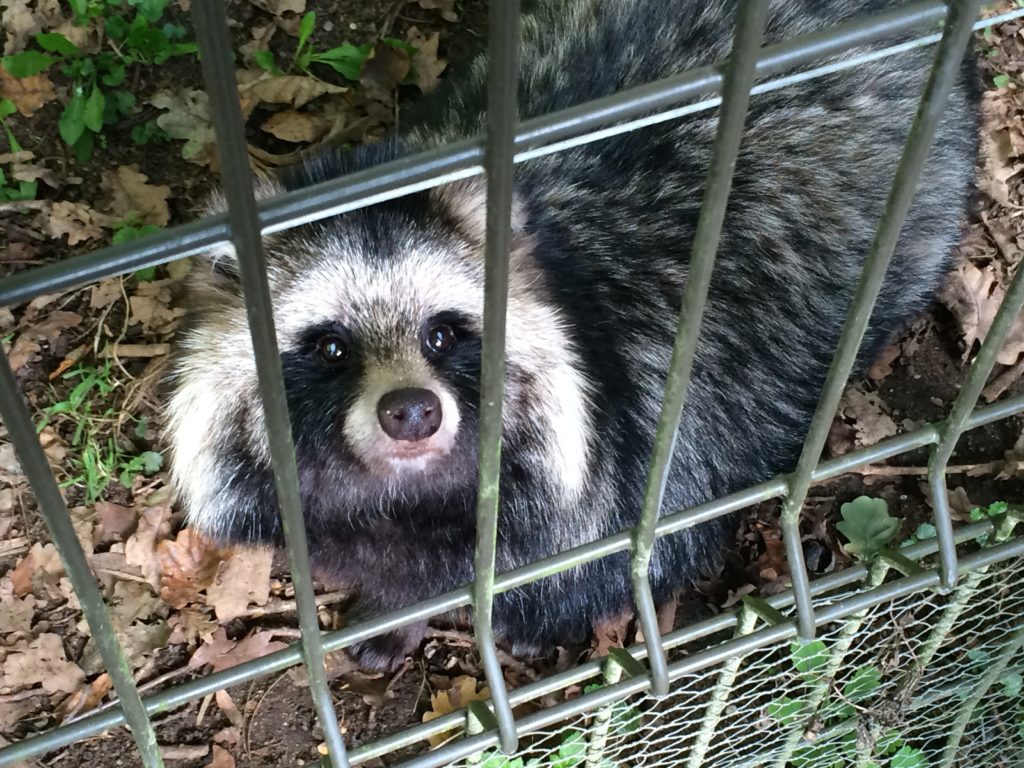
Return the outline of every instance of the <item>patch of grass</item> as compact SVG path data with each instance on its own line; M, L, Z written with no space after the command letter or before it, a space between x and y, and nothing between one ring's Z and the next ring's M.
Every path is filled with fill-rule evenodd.
M31 200L35 198L37 191L37 181L18 181L13 179L8 179L7 173L0 166L0 202ZM0 122L7 140L9 154L22 153L23 149L5 119L15 113L16 107L10 99L0 99Z
M39 48L3 57L3 67L14 77L32 77L59 64L63 75L71 81L71 96L59 118L59 131L62 138L73 150L79 163L89 161L96 143L105 144L104 128L116 123L135 109L135 95L121 87L125 82L128 68L137 65L160 65L175 56L194 55L198 49L194 43L184 41L186 30L179 25L167 22L160 24L170 0L70 0L78 26L102 24L108 49L94 53L83 50L63 34L56 32L37 33L33 40ZM134 139L153 138L140 132Z
M160 470L163 463L163 455L154 451L136 452L118 439L120 427L126 419L134 423L136 437L144 436L148 425L145 419L121 416L124 405L118 396L122 389L109 359L98 365L78 365L64 373L61 378L72 385L65 398L44 409L44 416L38 427L40 431L50 423L61 422L72 432L69 441L68 475L61 483L62 487L77 486L83 489L86 504L94 503L101 498L112 481L117 480L126 487L130 487L135 476L141 474L150 475Z

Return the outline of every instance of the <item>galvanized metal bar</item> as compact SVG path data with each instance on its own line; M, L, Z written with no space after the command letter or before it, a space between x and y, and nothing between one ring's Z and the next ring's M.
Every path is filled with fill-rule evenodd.
M943 589L952 589L957 576L956 557L945 472L968 418L979 398L1012 326L1024 308L1024 270L1018 265L1013 279L946 420L940 429L940 438L933 448L929 461L929 483L942 560Z
M265 234L319 219L483 172L484 142L479 137L395 161L259 203L261 225ZM219 215L144 238L28 270L0 280L0 306L18 305L40 294L64 291L84 284L202 252L227 241L227 216ZM588 142L602 139L605 126L646 114L669 111L681 103L721 87L721 68L717 65L697 69L522 123L516 137L516 163L537 155L542 147L579 136ZM941 20L947 11L943 0L925 0L889 11L859 18L836 26L803 35L763 49L758 59L758 76L787 71L802 64ZM979 22L979 29L1024 15L1022 9ZM853 58L820 69L819 76L858 65L860 59ZM792 82L792 74L777 80L776 88ZM718 99L703 101L701 109L717 107ZM768 90L773 83L762 83L757 89ZM931 41L931 35L918 40Z
M669 665L669 678L674 680L760 649L779 644L798 636L798 621L788 621L728 641L685 657ZM938 586L941 578L937 569L928 569L920 573L889 582L875 589L852 595L820 608L816 617L821 625L843 620L859 612ZM652 682L642 675L523 717L516 723L520 736L535 732L648 689ZM475 752L493 747L496 741L494 735L485 733L453 743L398 764L395 768L438 768L455 762ZM964 573L1012 558L1024 556L1024 537L962 558L960 565Z
M189 682L147 697L143 702L150 714L166 711L213 692L287 669L302 660L297 644L289 648ZM472 591L467 585L420 605L387 614L343 630L324 635L324 649L330 651L338 650L386 631L470 604ZM496 576L495 592L501 592L629 548L632 533L623 532ZM0 765L33 757L124 724L124 714L116 707L0 749ZM785 479L777 478L744 491L668 515L658 521L657 533L659 537L784 494ZM938 441L936 425L932 424L822 463L815 469L814 482L842 475L856 467L875 463ZM599 673L598 662L593 662L509 693L513 705L587 679ZM443 717L409 730L409 740L391 743L395 735L354 750L353 757L376 756L414 743L428 735L450 730L458 722L449 722ZM1024 412L1024 394L977 409L968 422L967 429L975 429ZM729 628L734 621L728 614L706 623L697 624L666 636L663 643L668 649ZM859 581L867 574L860 565L812 581L812 594L821 594ZM992 529L988 522L957 528L957 542L969 541ZM917 559L937 552L937 541L927 541L903 550L908 557ZM787 594L768 599L776 607L784 607ZM636 647L630 652L643 655Z
M473 621L476 640L489 686L503 753L510 754L516 750L518 741L504 677L497 654L493 629L493 607L500 490L503 403L505 387L505 341L512 212L515 168L513 161L515 132L518 119L518 94L520 39L520 0L505 0L490 5L488 19L488 52L487 149L485 161L487 186L485 277L479 419L479 476L473 592Z
M349 762L326 678L322 640L310 572L306 535L281 360L278 350L263 247L234 68L234 55L223 0L203 0L192 7L205 85L210 102L222 174L223 192L228 205L228 221L244 294L269 445L272 469L293 584L301 635L300 645L314 707L325 737L330 761L338 768L348 768Z
M74 530L70 516L37 435L36 429L4 350L0 346L0 414L23 470L31 485L38 505L67 574L71 581L92 635L115 690L122 703L123 719L129 726L146 768L162 768L163 764L155 733L133 679L132 668L125 657L99 589ZM4 750L0 750L0 766L5 764Z
M972 30L972 23L980 8L980 0L962 0L952 4L929 78L903 152L886 205L873 241L826 380L782 508L782 524L785 547L800 618L800 634L803 639L813 638L815 623L799 529L799 517L845 385L853 367L874 306L925 163L948 97L959 75L965 49Z
M649 566L653 551L657 524L670 472L720 236L744 126L768 9L768 0L749 0L737 6L736 30L723 88L723 101L705 189L691 253L679 320L655 437L641 516L634 535L631 562L631 576L635 601L647 648L655 695L662 696L668 693L667 663L661 641L649 577Z

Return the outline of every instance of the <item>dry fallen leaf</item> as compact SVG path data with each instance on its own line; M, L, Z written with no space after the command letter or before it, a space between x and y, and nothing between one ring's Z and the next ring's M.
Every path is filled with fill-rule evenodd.
M59 635L51 633L45 633L25 644L17 645L9 652L0 669L0 689L7 689L13 691L40 686L48 693L72 693L78 691L84 680L85 675L77 665L67 660L62 641Z
M287 644L273 639L274 635L272 631L259 631L251 634L241 641L228 640L222 626L214 633L212 638L199 647L192 656L188 665L192 670L208 665L216 672L271 653L287 648Z
M9 363L13 370L17 370L29 362L42 349L41 342L54 342L66 329L77 327L82 323L83 318L77 313L57 310L50 313L41 319L33 321L29 323L23 322L24 331L16 338L9 354Z
M243 716L234 701L226 690L221 689L216 692L215 699L217 706L233 726L240 728L243 722Z
M122 540L135 528L138 518L137 510L110 502L102 501L95 504L95 510L99 521L100 533L100 543L108 544L114 541Z
M239 549L220 564L214 582L207 589L207 602L214 610L219 621L226 622L244 614L250 603L264 606L269 598L270 588L270 576L273 554L270 549Z
M394 90L402 83L409 74L412 64L409 54L404 50L379 41L362 65L360 73L360 83L370 98L385 103L392 103Z
M157 545L156 554L162 576L160 594L162 599L173 608L180 609L188 604L201 601L200 591L206 589L216 577L219 565L227 553L207 538L190 528L185 528L179 532L176 538L162 541Z
M104 229L112 227L115 223L112 218L95 210L84 204L69 202L56 202L51 206L48 223L50 236L58 239L66 235L68 239L68 244L73 246L85 241L101 237Z
M291 110L286 110L273 115L260 126L261 130L269 133L279 139L292 143L313 142L324 136L330 128L330 124L317 115Z
M431 693L431 710L423 713L421 722L429 722L437 718L455 711L466 706L473 701L483 701L490 697L489 687L484 686L478 693L477 689L478 681L470 676L463 675L453 679L448 690ZM436 747L448 740L454 731L449 731L428 737L431 746Z
M35 598L31 595L26 595L25 597L5 596L0 597L0 634L25 633L29 632L36 604Z
M31 117L37 110L57 97L54 86L47 73L43 72L29 77L18 78L11 76L0 64L0 98L8 98L15 106L23 117Z
M207 764L207 768L235 768L236 765L234 757L226 750L215 744L213 747L213 756L211 762Z
M172 634L168 640L169 644L185 644L192 647L200 640L211 643L214 633L219 625L207 615L204 609L196 606L188 605L171 615L168 622L172 629Z
M203 90L183 90L175 92L167 91L156 94L150 99L149 104L167 112L157 117L157 124L171 138L186 141L181 151L184 159L202 165L210 165L216 156L215 135L211 120L208 97Z
M242 70L238 72L239 94L242 100L243 111L247 116L258 104L286 104L298 109L313 100L327 94L338 94L346 92L346 88L328 83L309 76L299 75L275 76L261 70Z
M7 55L20 52L35 33L50 29L58 25L63 19L62 11L59 0L37 0L33 4L22 0L3 0L0 5L4 9L0 17L6 36L3 47L3 53Z
M447 67L447 62L437 57L440 34L436 32L425 35L414 25L407 30L406 37L407 41L417 49L412 60L413 70L417 85L423 94L433 92L440 83L440 76Z
M110 213L120 221L131 221L135 226L148 224L162 227L167 225L170 217L167 200L171 193L170 186L148 184L148 177L139 171L137 165L125 165L103 173L101 186L109 197Z
M154 506L144 511L140 517L136 531L125 543L125 558L127 563L138 567L149 584L155 591L159 591L161 586L160 560L156 555L156 547L158 543L169 536L170 530L169 518L171 510L169 506Z
M96 707L112 689L112 681L108 673L104 672L89 684L79 690L62 702L56 710L61 720L70 715L79 715L90 711Z
M618 616L605 619L593 627L594 633L590 654L590 658L596 658L606 656L611 648L623 648L628 638L627 635L630 624L635 616L632 610L627 610Z
M838 410L839 416L854 429L854 446L861 447L872 445L899 432L898 426L888 413L888 407L877 393L867 393L856 387L851 387L845 391Z
M950 310L959 323L965 346L963 360L968 360L975 343L984 341L1005 295L1005 289L1000 284L994 268L990 266L980 269L968 261L961 261L949 278L939 294L940 301ZM1024 352L1024 315L1017 315L1005 343L997 358L998 363L1013 366Z
M130 312L129 324L140 324L147 333L159 335L175 330L181 317L185 315L185 309L172 306L173 292L173 281L168 279L149 281L138 284L133 295L129 297Z

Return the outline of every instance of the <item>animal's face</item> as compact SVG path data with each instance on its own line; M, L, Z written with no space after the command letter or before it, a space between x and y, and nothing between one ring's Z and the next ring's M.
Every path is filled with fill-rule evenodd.
M388 254L357 252L342 240L302 244L319 254L306 270L277 285L275 309L296 443L307 451L330 456L351 475L357 474L410 487L472 482L481 341L482 270L472 251L456 241L433 241L422 237L397 242Z
M474 197L450 190L344 216L270 237L266 244L269 282L307 517L326 521L389 513L400 503L444 505L444 500L475 493L480 363L484 284L481 212ZM176 483L194 524L230 538L254 515L265 515L266 501L236 498L249 484L238 481L268 467L267 451L245 310L232 257L224 254L198 263L192 286L193 322L184 339L169 414ZM584 378L562 317L549 301L531 266L528 235L521 233L512 257L506 341L508 369L505 409L505 447L519 467L563 499L576 495L585 480L589 430Z

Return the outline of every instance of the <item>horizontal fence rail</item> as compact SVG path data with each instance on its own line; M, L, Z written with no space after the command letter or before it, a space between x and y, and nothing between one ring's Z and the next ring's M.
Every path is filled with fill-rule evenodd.
M1019 269L947 419L822 463L821 450L947 95L971 31L1024 15L1024 9L973 24L979 1L953 2L920 2L760 48L768 0L742 3L730 62L704 67L516 125L519 2L491 2L488 134L260 202L254 200L223 0L205 0L193 9L224 177L228 212L135 241L16 274L0 282L0 307L225 245L238 253L302 638L289 648L141 699L45 458L6 356L0 351L0 410L118 692L117 702L51 731L0 749L0 767L38 755L124 724L130 727L146 768L163 766L150 717L216 691L303 663L328 752L323 765L357 765L465 725L466 712L454 712L347 752L324 671L324 654L459 607L472 605L493 709L479 732L400 764L409 768L447 765L497 745L511 754L519 737L649 690L659 696L684 675L799 636L809 638L817 628L922 590L953 587L959 574L977 573L1003 560L1024 556L1024 539L1002 541L958 559L956 545L993 531L991 522L952 529L944 471L962 433L1024 411L1024 394L975 410L981 390L1024 299L1024 270ZM320 633L311 581L297 476L262 249L264 235L481 173L488 175L486 286L480 444L481 460L475 583L336 632ZM495 573L504 365L504 330L514 164L720 105L721 114L642 515L638 527L504 573ZM799 464L793 472L712 501L659 517L663 489L681 412L749 97L937 41L936 60ZM612 680L596 691L515 720L510 708L602 675L601 662L589 662L511 691L506 690L490 622L494 595L627 549L645 644L628 650L635 660L647 659L650 672ZM646 571L656 539L770 499L783 497L783 526L794 589L765 601L772 609L792 611L757 631L740 609L660 636ZM805 570L796 522L811 484L928 445L938 538L902 549L912 561L939 554L936 566L883 583L860 565L811 581ZM801 65L944 20L944 30L800 71ZM733 638L668 664L665 651L736 627L747 620ZM815 606L811 598L864 583L862 590ZM1014 635L1002 662L1004 666L1024 641ZM953 755L960 741L952 735L946 753Z

